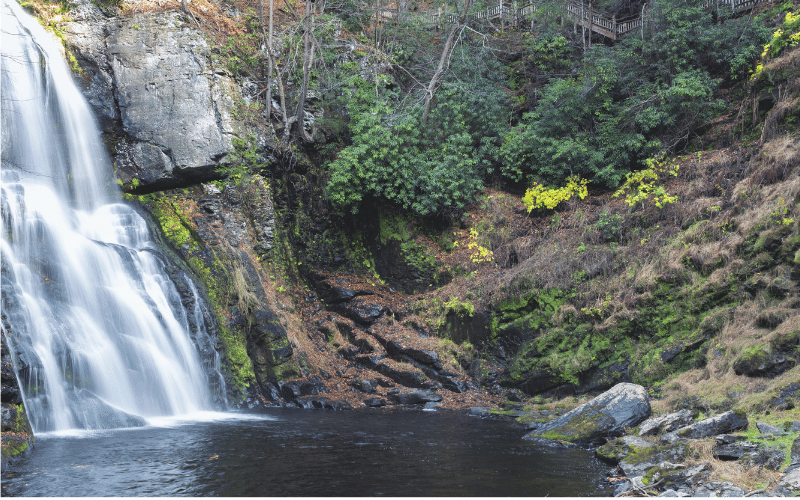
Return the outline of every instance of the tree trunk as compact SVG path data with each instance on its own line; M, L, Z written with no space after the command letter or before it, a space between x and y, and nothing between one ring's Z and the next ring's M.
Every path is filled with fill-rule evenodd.
M269 0L269 29L267 45L267 49L269 53L268 60L268 69L267 88L266 101L268 109L267 112L268 121L272 114L272 82L274 69L272 53L273 49L273 38L274 0Z
M298 127L299 136L306 142L310 142L314 139L306 133L303 124L303 113L308 85L310 69L314 55L314 44L310 43L310 29L311 19L310 0L305 1L306 8L304 40L303 65L303 78L298 98L298 102L295 115L296 126Z
M458 22L451 28L442 51L438 65L427 87L422 119L423 124L426 124L430 110L430 106L436 91L446 70L446 67L455 42L456 33L462 31L470 4L470 0L465 0L463 6Z

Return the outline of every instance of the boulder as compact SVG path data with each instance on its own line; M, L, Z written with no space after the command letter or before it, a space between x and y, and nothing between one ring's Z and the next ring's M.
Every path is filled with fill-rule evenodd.
M789 434L778 427L760 421L756 421L756 426L761 434L770 435L776 435L780 436L787 435Z
M527 435L525 439L535 438L565 441L575 443L596 443L609 436L620 436L626 427L636 426L648 417L651 411L648 394L644 387L630 383L621 383L590 401L555 419L542 425Z
M386 307L380 304L380 299L373 296L360 296L339 304L334 307L340 314L362 325L370 325L376 321L384 312L388 310Z
M474 416L483 417L481 418L486 418L491 416L491 408L487 407L472 407L469 411L469 415Z
M639 427L639 436L648 436L655 435L666 432L670 432L689 425L697 417L698 411L685 409L678 412L646 420Z
M294 405L299 408L308 409L344 410L349 410L353 408L346 402L335 401L325 397L313 396L303 396L293 401Z
M796 468L785 475L780 481L779 486L787 490L792 493L800 492L800 468Z
M351 385L362 392L369 394L376 392L376 385L374 381L368 380L357 380L359 381L354 381Z
M597 456L606 460L618 463L625 475L630 478L645 475L648 470L663 463L677 463L683 460L688 454L688 447L682 444L658 446L635 436L626 436L612 441L601 447L596 452Z
M794 441L791 448L790 455L790 464L783 472L788 473L796 470L800 470L800 437L796 437Z
M748 422L745 412L728 411L719 415L703 420L669 433L662 436L661 441L665 443L675 443L679 438L695 439L699 439L747 428Z
M694 496L701 497L743 497L746 491L730 482L724 481L722 482L711 482L700 485L694 492Z
M641 438L633 436L625 436L611 441L598 448L595 452L598 457L616 464L632 453L638 453L645 449L653 447L656 445Z
M391 390L388 394L391 399L400 404L424 404L430 402L441 402L443 397L431 391L427 390L414 389L414 390L407 391Z
M785 457L785 452L778 448L760 446L755 450L745 454L739 458L740 462L746 463L748 467L758 466L770 470L778 470L782 464Z
M384 399L378 398L368 398L363 401L366 406L373 407L381 407L386 405L386 401Z
M715 457L721 460L737 460L757 450L760 447L755 443L749 441L745 441L743 436L726 435L717 436L715 445L712 452Z

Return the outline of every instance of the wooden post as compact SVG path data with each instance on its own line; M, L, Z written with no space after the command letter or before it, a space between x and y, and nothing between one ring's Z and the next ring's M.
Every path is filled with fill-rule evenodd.
M582 34L582 38L584 50L585 52L586 46L586 33L585 35L586 27L584 9L584 0L581 0L581 14Z
M617 29L616 16L615 14L612 18L612 40L616 41L617 37Z
M592 41L593 19L593 5L591 0L590 0L589 5L589 33L588 46L591 47Z

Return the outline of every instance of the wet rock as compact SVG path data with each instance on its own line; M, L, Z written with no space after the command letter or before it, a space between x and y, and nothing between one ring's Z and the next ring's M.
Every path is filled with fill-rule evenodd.
M756 426L761 434L770 435L776 435L780 436L787 435L789 434L778 427L760 421L756 421Z
M560 440L577 443L592 443L597 442L608 436L620 436L626 427L636 426L648 417L651 411L648 394L644 387L629 383L621 383L590 401L580 406L548 423L544 424L525 436L525 440L533 437Z
M616 486L613 496L616 497L621 496L633 490L633 488L630 480L622 482Z
M280 384L281 397L287 401L292 401L302 396L303 395L300 388L300 384L297 382L288 382Z
M696 410L691 410L685 409L678 412L655 418L648 419L640 424L639 436L650 436L659 434L665 432L670 432L688 425L695 419L698 413Z
M384 399L378 398L368 398L363 401L365 405L366 405L370 407L381 407L386 405L386 401Z
M661 439L662 442L671 443L676 442L679 438L694 439L698 439L715 435L727 433L738 430L747 428L748 422L746 415L742 412L729 411L724 413L695 423L664 435Z
M431 391L415 389L417 390L405 391L393 390L388 393L389 397L399 404L424 404L430 402L441 402L443 397Z
M8 404L19 405L23 403L22 395L20 391L9 350L4 339L0 348L1 352L0 359L0 378L2 385L1 401Z
M469 414L473 416L478 416L484 418L491 417L491 408L487 407L473 407L469 409Z
M424 409L429 410L433 410L441 404L442 403L436 402L428 402L424 404Z
M294 404L299 408L308 409L344 410L351 410L352 408L347 402L335 401L328 398L316 396L304 396L294 400Z

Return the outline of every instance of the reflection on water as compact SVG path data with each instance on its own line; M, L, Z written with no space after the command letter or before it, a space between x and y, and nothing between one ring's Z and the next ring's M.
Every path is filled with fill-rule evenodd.
M408 496L566 496L609 495L611 491L601 482L607 467L586 451L543 449L521 440L522 430L510 424L443 412L401 411L332 412L276 409L268 414L231 419L233 415L205 414L201 422L171 420L153 427L86 433L75 436L40 435L31 454L15 463L12 477L4 474L2 494L18 496Z

